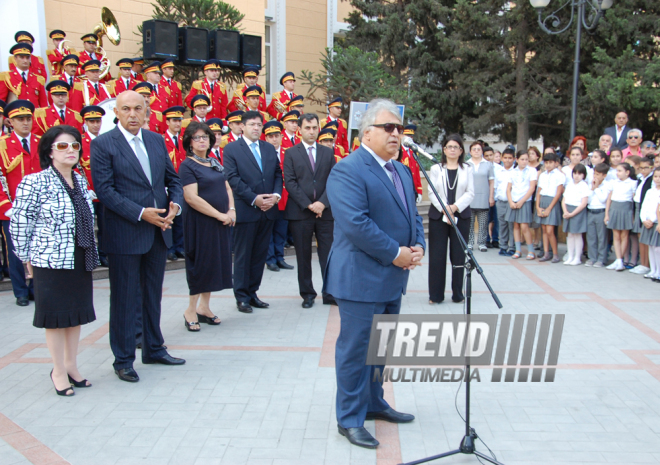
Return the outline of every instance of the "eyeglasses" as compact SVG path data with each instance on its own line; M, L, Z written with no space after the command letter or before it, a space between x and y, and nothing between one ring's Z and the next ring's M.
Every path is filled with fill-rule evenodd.
M447 150L460 150L461 148L460 146L454 145L448 145L444 148Z
M210 139L209 135L199 135L201 136L196 136L192 137L192 140L196 142L204 141L208 141Z
M75 151L80 151L81 147L80 143L76 141L72 142L65 142L61 141L63 142L57 142L52 144L51 147L52 148L58 151L65 151L71 148Z
M374 124L371 126L382 128L386 133L390 133L391 134L396 129L400 135L403 131L405 127L401 124L389 123L383 123L381 124Z

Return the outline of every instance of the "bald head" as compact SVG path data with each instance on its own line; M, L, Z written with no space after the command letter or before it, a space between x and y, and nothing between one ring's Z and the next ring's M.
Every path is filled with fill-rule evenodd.
M132 134L137 135L146 118L146 107L144 98L138 93L134 91L129 90L119 94L116 101L116 106L114 111L122 127Z

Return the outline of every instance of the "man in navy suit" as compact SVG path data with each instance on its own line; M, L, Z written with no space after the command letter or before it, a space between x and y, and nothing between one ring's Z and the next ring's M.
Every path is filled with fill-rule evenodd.
M91 173L97 197L104 206L103 239L101 246L109 257L110 301L110 345L115 356L114 369L122 381L137 382L139 378L133 367L135 356L135 321L137 312L142 314L142 362L146 364L157 363L169 365L183 365L185 360L170 356L165 350L160 325L162 290L167 249L172 245L171 226L174 218L179 212L183 196L181 184L171 162L162 136L141 128L146 118L145 98L131 90L121 93L117 98L115 112L119 122L116 128L96 138L91 144Z
M247 111L242 116L241 124L244 135L236 141L224 146L223 159L226 176L233 192L237 220L234 229L234 292L239 312L252 313L252 307L266 308L270 305L260 300L256 293L260 286L264 271L273 225L278 213L277 204L281 197L283 185L282 173L278 157L273 145L260 140L263 124L262 115L257 111Z
M396 412L383 398L382 383L372 381L375 367L365 365L373 316L379 314L399 314L402 294L405 295L409 271L419 264L424 254L425 242L422 221L416 209L412 176L402 163L391 160L398 154L403 127L397 106L389 100L378 99L369 103L360 125L361 143L360 148L335 165L327 181L327 192L335 221L334 239L325 274L325 291L333 295L338 303L341 324L335 352L337 387L336 409L339 432L355 445L374 449L379 443L363 426L365 420L377 419L398 423L414 421L414 415Z
M615 115L615 125L611 127L607 127L604 131L603 135L608 135L612 137L612 148L618 148L622 150L628 147L627 139L627 135L630 129L627 125L628 120L628 116L625 111L621 111Z

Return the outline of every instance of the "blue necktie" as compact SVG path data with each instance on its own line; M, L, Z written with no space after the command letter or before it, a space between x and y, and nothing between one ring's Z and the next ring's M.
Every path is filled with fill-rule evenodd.
M261 171L263 171L261 157L257 149L257 143L253 142L250 146L252 152L254 156Z
M408 207L401 179L400 178L392 163L389 162L385 164L385 168L392 174L394 186L403 204L408 212Z

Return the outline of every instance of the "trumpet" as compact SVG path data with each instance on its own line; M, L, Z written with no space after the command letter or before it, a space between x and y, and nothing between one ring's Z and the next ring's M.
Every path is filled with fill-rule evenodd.
M121 41L121 36L117 21L112 12L107 7L103 7L101 14L101 21L94 25L92 32L97 36L97 45L95 53L102 55L100 71L100 79L103 79L109 72L111 64L103 47L103 36L107 36L110 42L114 45L118 45Z
M246 105L243 99L242 98L238 98L236 101L236 107L237 107L242 111L246 111Z
M277 99L275 99L274 107L278 112L279 113L285 113L289 110L287 110L287 106L279 100Z

